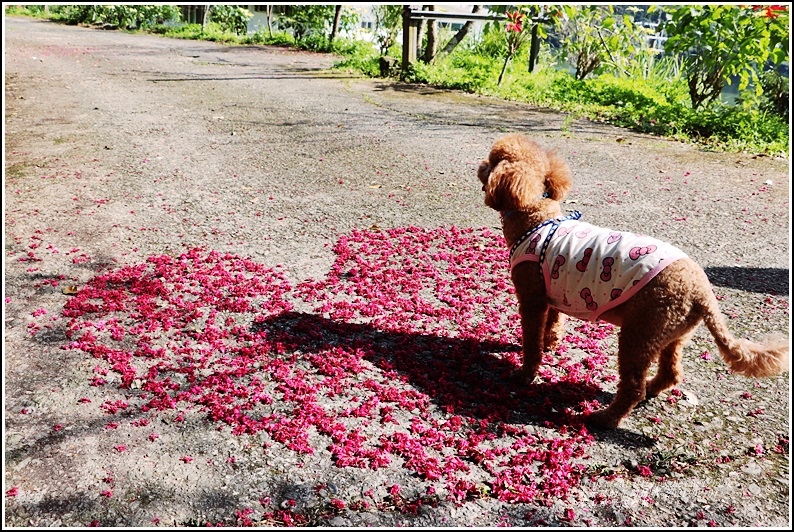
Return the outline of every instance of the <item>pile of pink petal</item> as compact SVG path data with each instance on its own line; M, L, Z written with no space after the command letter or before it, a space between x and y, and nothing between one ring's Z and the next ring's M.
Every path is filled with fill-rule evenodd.
M581 480L591 438L577 415L595 408L605 365L604 341L612 326L582 323L565 340L554 357L548 355L533 386L517 386L508 378L520 363L520 327L503 238L487 229L423 228L410 227L383 231L356 231L339 239L335 246L336 260L325 278L292 285L282 269L268 267L243 257L195 248L179 256L152 256L143 264L122 267L93 277L64 307L70 343L66 346L99 359L93 375L86 377L94 387L117 383L119 399L99 406L105 415L122 410L133 417L180 419L184 411L198 412L216 426L236 434L268 433L268 443L302 454L329 453L337 468L404 468L415 474L417 489L460 502L486 496L514 502L542 501L562 497ZM297 303L314 311L297 313Z

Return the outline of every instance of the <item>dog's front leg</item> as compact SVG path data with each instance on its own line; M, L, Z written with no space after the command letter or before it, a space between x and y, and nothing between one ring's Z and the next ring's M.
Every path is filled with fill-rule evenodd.
M523 366L516 372L515 377L524 383L529 384L534 380L542 360L547 329L546 324L549 317L549 306L543 303L528 304L522 303L518 306L521 317L523 352Z

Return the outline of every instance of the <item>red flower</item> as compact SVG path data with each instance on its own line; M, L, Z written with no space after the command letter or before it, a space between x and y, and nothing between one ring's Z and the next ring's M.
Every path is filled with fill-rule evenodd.
M753 8L756 12L757 11L763 10L763 15L768 18L773 19L779 17L781 12L787 12L787 6L783 5L771 5L767 6L759 5L754 5Z
M342 501L338 499L330 499L330 504L336 509L340 510L345 508L345 503Z
M507 13L508 22L506 24L506 31L509 33L520 33L523 29L522 23L524 16L522 13L515 11Z

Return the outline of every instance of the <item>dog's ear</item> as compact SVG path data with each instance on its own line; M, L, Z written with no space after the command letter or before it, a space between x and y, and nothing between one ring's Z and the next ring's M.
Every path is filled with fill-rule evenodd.
M547 156L549 167L548 172L545 177L545 189L551 199L558 201L562 200L572 188L572 177L570 169L565 161L560 158L556 153L548 151Z
M488 160L483 160L479 166L478 171L478 177L482 184L485 185L488 183L489 177L491 171L491 167Z
M480 180L484 182L483 190L485 193L484 201L485 205L497 211L510 210L506 205L509 198L509 190L507 186L510 180L508 173L510 169L505 167L511 164L503 161L492 168L489 163L484 161L480 166L478 173Z
M504 160L491 169L483 188L485 192L485 204L494 209L501 212L520 209L525 207L530 196L529 190L531 182L529 174L533 167L523 162L511 162Z

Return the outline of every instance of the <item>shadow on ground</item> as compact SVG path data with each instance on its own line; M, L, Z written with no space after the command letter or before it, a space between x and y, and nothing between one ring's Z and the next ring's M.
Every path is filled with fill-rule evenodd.
M576 409L582 401L605 400L605 395L597 386L575 382L536 382L530 386L514 384L510 378L517 366L501 355L521 351L518 345L467 338L452 338L420 333L381 330L366 324L358 324L336 321L312 314L289 312L270 318L257 325L258 331L267 331L268 336L276 335L287 352L296 351L319 354L341 350L357 353L382 371L395 371L411 385L426 395L444 411L493 423L544 425L548 423L575 423L577 419L563 413L567 408Z
M789 291L789 282L790 270L779 268L717 267L706 267L705 271L712 285L759 293L765 293L773 295L787 295Z

